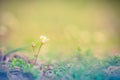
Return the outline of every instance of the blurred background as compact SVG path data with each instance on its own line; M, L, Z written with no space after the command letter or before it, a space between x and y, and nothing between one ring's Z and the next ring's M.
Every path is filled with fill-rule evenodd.
M120 36L119 38L120 30L120 1L118 0L50 0L0 0L0 47L11 48L15 48L20 47L24 45L29 44L36 39L40 39L39 38L40 35L44 35L48 37L50 40L42 49L44 54L45 53L50 52L50 51L55 53L53 54L60 54L67 55L71 53L79 47L83 50L85 50L89 48L93 51L95 55L102 55L107 52L114 53L120 52Z

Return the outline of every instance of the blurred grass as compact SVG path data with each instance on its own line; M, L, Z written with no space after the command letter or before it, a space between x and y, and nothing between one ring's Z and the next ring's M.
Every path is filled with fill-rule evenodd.
M47 35L50 40L48 44L48 48L46 44L44 51L53 51L53 50L57 53L64 53L68 55L67 53L73 53L71 52L79 46L80 46L84 49L90 48L94 50L95 53L100 54L103 52L115 50L119 50L120 46L119 45L119 30L120 30L119 26L120 17L118 13L119 13L119 6L115 3L106 0L106 1L95 0L87 1L88 0L82 1L84 0L78 1L66 1L68 0L62 1L43 1L39 0L31 1L24 0L26 1L17 1L11 0L13 1L4 0L6 1L0 1L0 15L1 19L0 24L0 31L2 35L0 35L0 45L3 46L9 46L16 47L31 43L33 40L39 38L40 35ZM1 29L1 27L7 27L10 29Z

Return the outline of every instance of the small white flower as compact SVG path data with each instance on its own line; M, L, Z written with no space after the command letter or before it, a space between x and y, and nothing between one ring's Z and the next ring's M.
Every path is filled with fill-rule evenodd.
M46 43L49 39L45 36L40 36L40 39L41 43Z

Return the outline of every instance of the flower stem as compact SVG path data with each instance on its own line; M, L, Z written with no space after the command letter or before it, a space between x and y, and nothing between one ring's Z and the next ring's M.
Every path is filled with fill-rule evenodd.
M39 47L38 51L35 57L35 60L34 65L35 63L36 65L37 61L40 51L41 48L43 44L42 42Z

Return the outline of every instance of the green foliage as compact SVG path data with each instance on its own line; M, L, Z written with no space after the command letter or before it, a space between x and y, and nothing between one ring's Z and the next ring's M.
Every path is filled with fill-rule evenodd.
M108 62L111 66L112 65L120 66L120 56L112 56L114 57L110 57L108 60Z
M114 56L110 56L105 59L104 59L103 63L105 64L103 65L110 66L120 66L120 55L116 55Z
M35 79L37 79L39 75L41 74L40 79L43 79L41 78L45 77L50 80L118 80L120 79L119 75L120 71L120 56L118 55L105 58L104 58L101 60L94 56L91 50L92 49L89 49L84 52L79 48L78 49L72 56L67 59L63 61L59 61L58 63L51 63L49 62L45 64L43 64L41 71L43 71L44 72L40 72L39 69L34 69L34 65L35 66L37 65L30 64L24 60L19 58L15 58L11 61L10 65L10 69L20 68L23 72L24 73L31 73L33 74ZM45 73L43 74L40 73Z
M17 58L16 58L12 59L12 60L9 67L10 67L11 71L12 70L16 68L18 68L24 72L22 73L32 73L35 78L39 77L38 76L38 70L34 69L34 65L32 64L27 63L25 60Z

